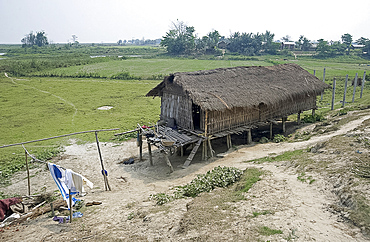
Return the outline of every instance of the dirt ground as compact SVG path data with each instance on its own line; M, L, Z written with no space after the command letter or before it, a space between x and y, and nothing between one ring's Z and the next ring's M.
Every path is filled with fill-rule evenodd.
M257 163L246 161L271 155L311 147L330 140L334 137L347 136L370 119L369 110L333 131L314 136L306 141L244 145L235 150L226 152L226 144L222 144L222 140L215 145L217 153L225 153L223 158L212 158L202 162L198 153L191 165L186 170L179 167L185 161L186 157L171 156L171 161L175 170L172 174L163 157L155 149L154 154L154 166L150 166L146 148L144 150L144 161L128 165L121 164L130 157L137 156L138 151L136 140L119 143L101 143L101 149L105 167L107 171L111 191L105 191L96 144L77 145L75 140L70 140L70 145L65 147L65 152L56 158L52 162L81 174L94 183L94 189L87 188L87 195L80 198L86 202L101 201L103 204L82 208L83 217L76 219L70 224L57 224L48 213L15 226L6 227L0 234L0 241L64 241L68 240L99 241L231 241L369 241L364 225L355 225L345 218L344 213L332 207L340 203L340 197L335 191L338 180L335 174L325 175L314 170L305 172L316 179L312 184L298 180L297 166L288 161ZM161 206L150 200L149 196L156 193L167 192L173 187L187 184L199 174L203 174L217 166L229 166L245 169L253 167L265 171L260 180L245 195L246 199L227 204L218 202L223 189L218 189L195 198L180 199ZM57 187L45 165L37 165L31 171L31 193L40 193L45 190L51 192L56 191ZM6 194L27 194L27 185L26 172L19 172L12 178L12 184L0 189ZM270 235L265 235L259 230L263 226L283 232ZM314 132L315 124L303 126L299 132ZM315 154L318 163L332 153L324 152ZM361 187L365 196L370 189L368 183ZM369 158L368 150L363 154Z

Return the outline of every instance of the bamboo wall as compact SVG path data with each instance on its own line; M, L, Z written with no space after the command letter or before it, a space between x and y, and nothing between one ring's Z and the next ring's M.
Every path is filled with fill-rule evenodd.
M207 134L212 134L221 132L225 130L232 130L232 129L258 122L259 118L259 110L250 108L234 108L230 110L218 111L208 111L208 123Z
M291 102L283 102L270 106L262 104L257 107L226 109L222 111L207 111L207 135L214 134L227 130L231 130L240 127L266 121L270 119L278 119L292 114L311 109L316 108L316 96L311 97L301 98L297 100L291 100ZM178 126L189 129L194 129L193 116L193 103L190 97L182 93L175 92L172 90L164 90L161 102L161 120L169 121L171 118L175 119ZM200 130L205 131L206 115L206 111L201 109L200 116Z
M169 92L164 92L161 101L161 120L168 122L173 117L176 121L177 125L189 129L194 129L193 123L192 110L192 100L188 96L168 93Z
M289 115L303 111L311 109L316 108L316 97L307 97L309 98L293 101L289 103L285 102L280 103L273 106L261 105L257 108L234 108L230 110L218 111L208 111L208 121L207 134L213 134L221 132L225 130L231 130L243 126L254 124L258 122L264 122L270 119L276 119L288 116ZM204 115L202 121L201 124L205 122Z

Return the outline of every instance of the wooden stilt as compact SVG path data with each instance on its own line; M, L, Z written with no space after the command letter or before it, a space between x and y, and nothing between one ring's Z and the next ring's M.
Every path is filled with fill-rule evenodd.
M28 194L30 197L30 176L29 172L28 159L27 151L25 151L26 166L27 172L28 189Z
M273 137L273 122L270 122L270 138L272 141Z
M252 133L251 129L248 130L247 139L247 144L251 144L252 142L252 135L251 131Z
M205 154L204 160L207 160L208 158L208 148L207 141L206 139L203 143L204 147L204 156Z
M285 133L286 131L286 117L282 117L282 132Z
M231 135L229 133L227 136L227 145L228 149L231 149L232 147Z
M171 174L173 172L174 172L173 166L172 165L167 154L164 153L164 157L168 166L169 166Z
M212 149L211 140L212 139L208 138L208 144L211 156L211 157L215 157L214 156L215 151Z
M148 149L149 155L150 165L153 166L152 152L151 147L151 145L148 141Z
M184 149L182 145L180 148L180 153L182 158L184 154Z
M297 124L300 125L301 124L301 120L300 115L301 115L301 111L300 110L297 114Z

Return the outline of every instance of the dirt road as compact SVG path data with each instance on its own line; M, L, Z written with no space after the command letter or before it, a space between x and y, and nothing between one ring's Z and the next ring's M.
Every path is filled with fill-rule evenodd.
M172 162L175 170L172 174L159 154L154 151L154 167L150 166L148 160L130 165L124 165L120 162L137 155L136 141L129 141L121 144L103 143L101 148L112 191L104 191L103 178L100 173L100 164L95 144L78 145L71 139L71 145L65 147L65 152L53 162L82 174L94 183L94 188L83 198L85 202L92 201L102 201L101 205L85 208L83 217L70 224L58 224L46 215L17 226L11 227L0 234L2 241L49 241L82 240L86 241L115 240L130 241L135 240L150 241L209 240L224 241L266 240L275 241L367 241L360 232L360 229L345 222L337 215L329 211L328 206L336 202L336 198L328 186L324 177L314 173L316 182L312 184L305 183L298 180L296 171L286 162L265 163L261 164L249 163L245 161L293 150L307 148L336 136L345 134L360 125L365 120L370 119L370 115L365 115L340 127L337 131L314 137L307 141L288 143L278 143L256 144L242 147L235 151L227 154L224 158L212 159L205 162L195 161L186 169L177 168L185 159L172 157ZM172 187L188 183L198 174L204 173L218 166L232 166L242 169L256 167L266 171L261 180L250 189L247 199L237 202L234 206L238 208L225 213L224 224L228 224L223 231L206 223L202 229L183 229L183 219L189 211L189 205L193 202L193 198L177 200L163 206L156 206L154 202L148 199L150 194L166 192ZM42 166L31 170L31 193L58 190L47 169ZM27 194L26 175L24 171L15 175L10 186L1 188L5 194ZM260 234L253 229L262 226L279 230L283 233L265 236ZM253 212L262 212L268 211L267 215L262 215L251 218Z

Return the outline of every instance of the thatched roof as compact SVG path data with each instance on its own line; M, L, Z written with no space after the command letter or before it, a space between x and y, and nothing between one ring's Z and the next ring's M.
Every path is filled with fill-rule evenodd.
M183 92L190 96L194 103L200 106L204 110L223 110L226 108L230 109L236 107L255 107L262 103L268 105L275 105L289 102L311 96L316 96L330 86L326 84L296 64L285 64L273 66L245 66L229 68L222 68L211 70L191 72L179 72L166 77L159 85L147 93L147 96L162 96L163 90L165 88L170 90L177 86L181 88Z

